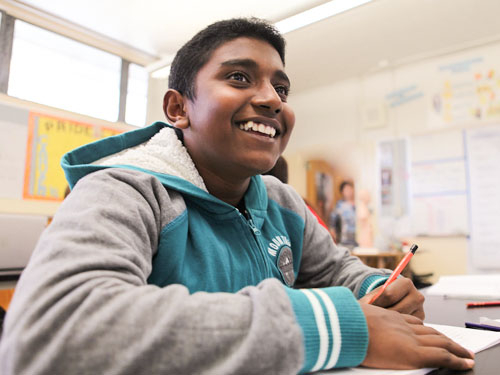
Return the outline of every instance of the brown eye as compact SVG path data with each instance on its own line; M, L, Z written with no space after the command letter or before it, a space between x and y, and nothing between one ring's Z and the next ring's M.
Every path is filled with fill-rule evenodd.
M275 90L282 99L282 100L286 100L289 94L289 88L285 86L281 86L281 85L275 87Z
M242 82L249 82L248 78L242 73L240 72L236 72L231 74L228 76L229 79Z

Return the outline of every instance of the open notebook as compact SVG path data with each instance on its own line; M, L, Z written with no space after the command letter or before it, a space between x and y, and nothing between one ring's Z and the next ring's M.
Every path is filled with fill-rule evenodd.
M477 299L500 299L500 274L487 274L483 275L468 275L446 276L441 276L438 282L426 290L426 295L434 295L454 298Z
M498 344L500 344L500 332L482 330L470 329L459 327L443 325L426 324L449 337L464 347L476 353ZM431 368L427 368L411 370L398 370L376 369L359 368L351 368L319 372L318 374L339 375L417 375L426 374L435 369Z

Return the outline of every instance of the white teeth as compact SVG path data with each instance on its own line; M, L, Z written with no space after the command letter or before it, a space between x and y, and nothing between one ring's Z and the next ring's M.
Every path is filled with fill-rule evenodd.
M239 124L239 128L242 130L247 131L251 130L257 132L268 135L272 138L274 138L276 134L276 129L270 126L261 123L257 123L252 121L248 121L248 122Z

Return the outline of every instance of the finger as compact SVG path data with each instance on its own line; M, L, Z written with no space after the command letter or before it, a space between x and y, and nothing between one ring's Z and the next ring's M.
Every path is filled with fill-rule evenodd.
M419 325L423 326L423 321L417 317L412 315L406 314L401 314L401 315L405 320L408 323L414 325ZM426 327L429 328L431 327Z
M429 335L422 335L418 336L418 340L422 346L441 348L458 357L465 358L474 358L474 353L463 347L446 336L439 334L433 334Z
M412 327L413 332L418 335L419 342L423 345L429 344L433 346L441 347L446 349L457 355L466 357L470 358L474 358L475 356L474 352L470 351L454 341L447 336L433 328L428 326L423 325L413 324Z
M424 308L419 308L415 310L409 315L412 315L417 317L423 321L424 319L425 321L425 313L423 309Z
M377 299L378 303L383 307L392 307L407 296L411 290L406 280L402 278L401 279L397 279L385 289L384 293Z
M419 362L419 366L423 367L427 367L448 368L456 370L466 370L471 369L474 365L474 360L470 358L461 358L451 353L445 349L441 348L431 347L422 347L418 349Z
M426 317L423 308L425 297L412 286L408 294L404 296L404 298L399 301L388 308L406 314L415 315L422 319Z
M442 333L433 328L422 324L420 325L414 324L412 327L413 331L418 335L443 335Z
M423 320L425 319L425 313L423 309L423 305L418 304L418 302L413 301L408 298L403 301L401 301L397 304L386 309L396 311L401 313L415 316L420 319Z
M415 305L415 302L411 300L409 296L407 295L404 299L391 306L387 307L387 309L396 311L402 313L406 314L413 315L413 312L419 308L419 307Z

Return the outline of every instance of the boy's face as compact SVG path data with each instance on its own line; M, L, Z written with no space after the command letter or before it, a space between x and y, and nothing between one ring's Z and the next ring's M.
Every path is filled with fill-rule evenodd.
M342 194L345 200L350 200L354 199L354 188L350 185L346 184L342 190Z
M232 178L239 179L262 173L271 169L279 156L286 147L294 125L295 119L294 113L286 101L290 84L278 53L269 43L260 40L249 38L238 38L225 43L213 51L211 58L198 72L195 82L196 99L186 101L186 109L189 125L184 131L185 144L202 176L207 173L215 175L227 181Z

